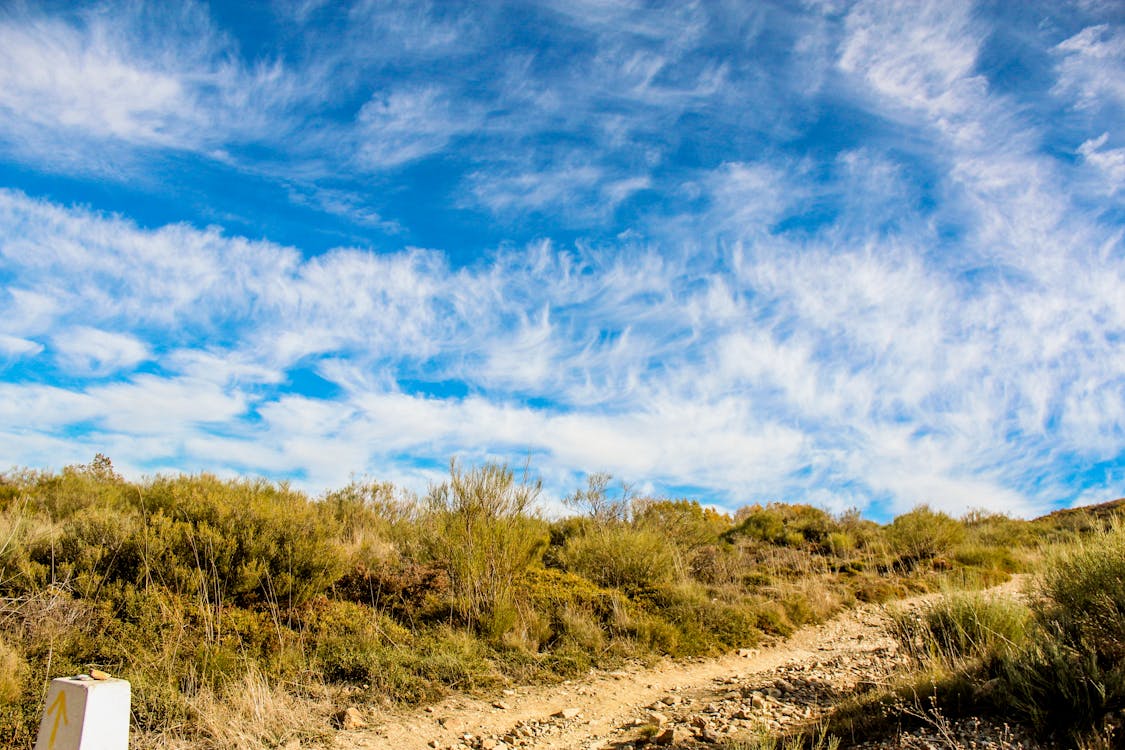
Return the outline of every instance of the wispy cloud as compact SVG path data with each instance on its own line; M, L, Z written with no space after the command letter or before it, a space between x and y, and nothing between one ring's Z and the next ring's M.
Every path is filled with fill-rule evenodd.
M391 168L443 150L458 135L474 132L481 124L481 114L463 103L456 105L450 93L433 85L419 88L376 93L358 112L357 121L360 140L357 157L362 166L379 169Z
M85 326L77 326L61 331L52 338L52 348L61 366L72 373L88 376L103 376L125 369L130 369L150 356L148 346L132 335L109 332Z
M700 257L683 265L640 248L618 262L598 251L579 256L542 245L470 269L454 270L433 252L409 251L384 257L346 249L312 260L298 261L289 250L179 227L143 231L124 222L47 205L8 193L9 223L48 213L57 221L41 243L66 250L18 270L28 284L55 277L59 296L83 295L60 315L56 327L79 315L100 320L101 327L169 325L165 310L139 318L140 312L177 304L177 338L194 346L156 357L164 368L187 376L136 376L118 384L63 388L13 384L5 387L6 419L16 424L33 414L44 438L83 423L109 432L159 436L171 456L187 451L202 463L262 471L300 470L312 482L341 481L354 471L394 471L402 454L439 463L449 454L517 455L530 450L555 477L577 468L602 469L670 484L708 487L730 499L793 494L811 470L905 506L924 488L901 477L927 476L925 499L952 509L993 501L1020 513L1042 506L1046 499L995 468L1005 463L1025 467L1049 455L1019 456L1047 428L1074 450L1110 451L1121 430L1120 380L1111 378L1112 360L1089 367L1103 352L1082 339L1082 318L1008 318L1026 311L1004 283L981 285L974 300L961 296L956 276L935 269L905 244L897 252L803 248L799 254L781 240L741 250L736 275L716 276L711 262ZM319 371L344 390L338 399L286 395L281 373L300 363L347 356L363 372L386 372L373 379L328 366ZM139 361L144 348L124 333L103 336L98 362L69 362L75 376ZM96 262L115 271L113 281L138 295L125 307L71 283ZM460 381L481 395L429 395L404 392L398 383L416 378ZM166 268L154 263L170 233L198 255ZM1042 349L1018 346L1026 336L1047 343L1057 331L1052 369L1036 370ZM1040 421L1020 422L1020 415L1038 401L1041 378L1050 384ZM105 239L85 252L64 240L78 230ZM215 312L221 311L227 344L214 348ZM166 288L177 283L194 291L179 301ZM208 424L237 425L252 413L257 418L214 435ZM1046 427L1049 414L1062 415L1066 429ZM1066 385L1084 371L1082 391ZM75 339L93 341L92 331L78 330Z
M657 490L691 487L716 504L792 498L885 512L923 501L954 511L982 505L1027 515L1125 482L1125 304L1121 189L1122 29L1091 6L1078 21L1023 30L1043 79L1025 90L999 70L1020 69L1021 53L995 41L1003 8L985 12L969 3L842 3L730 5L591 2L455 8L415 3L279 3L272 11L292 34L231 32L206 8L0 15L0 158L97 188L68 205L69 182L0 191L0 453L18 463L56 463L96 447L137 471L176 467L285 476L317 490L361 473L410 481L420 490L453 453L469 459L532 457L556 495L568 491L583 470L607 470ZM263 211L250 228L208 226L230 200ZM126 195L120 181L88 181L104 162L115 176L148 172ZM132 214L136 194L160 196L158 207ZM155 174L184 180L166 193Z
M260 59L246 64L235 57L233 41L215 28L204 7L189 5L90 7L59 18L15 7L0 15L0 116L4 125L0 143L20 159L60 171L90 172L126 178L141 169L133 149L194 153L229 162L232 147L293 135L288 106L311 91L278 60Z
M1119 111L1125 104L1125 34L1118 28L1111 28L1107 23L1086 27L1080 32L1060 43L1054 50L1059 58L1059 76L1055 88L1056 92L1073 97L1075 107L1098 109L1109 106Z

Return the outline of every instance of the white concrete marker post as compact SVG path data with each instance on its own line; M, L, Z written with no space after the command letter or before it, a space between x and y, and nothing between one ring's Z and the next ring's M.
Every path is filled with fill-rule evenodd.
M129 732L131 687L128 681L117 679L94 680L85 674L72 678L60 678L52 681L48 691L45 709L34 750L127 750Z

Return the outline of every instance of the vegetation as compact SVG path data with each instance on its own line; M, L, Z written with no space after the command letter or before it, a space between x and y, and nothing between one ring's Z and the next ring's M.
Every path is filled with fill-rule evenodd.
M898 612L894 631L915 665L886 690L872 692L839 708L831 721L831 731L852 737L886 733L915 720L938 716L993 715L1031 727L1045 740L1068 748L1125 748L1125 551L1125 524L1117 513L1105 514L1106 507L1121 508L1120 502L1092 509L1084 519L1072 512L1040 519L1034 526L1045 537L1063 541L1048 549L1032 588L1022 597L988 598L978 593L950 592L920 612ZM919 696L927 696L930 708L919 707Z
M688 499L640 498L612 491L609 476L595 475L567 501L577 515L550 521L537 513L538 482L505 466L451 467L448 479L418 499L385 483L357 482L315 500L283 484L199 475L125 481L101 455L57 473L23 470L0 475L0 746L31 747L48 679L98 668L132 681L138 746L158 746L180 738L211 747L267 747L328 736L332 714L343 706L432 701L450 690L493 690L509 683L557 680L627 660L714 654L783 634L859 601L880 601L949 584L980 587L1027 568L1041 538L1076 539L1089 530L1073 517L1031 523L978 513L959 521L922 507L882 527L851 513L836 516L805 504L744 507L733 519ZM950 672L1010 681L1004 700L1031 716L1054 664L1095 672L1107 687L1097 711L1112 710L1120 696L1121 574L1099 556L1102 539L1060 555L1043 585L1045 605L1032 612L987 612L988 604L969 595L927 615L922 625L901 624L903 638L919 642L918 659L941 661ZM1058 636L1055 651L1027 633L1042 628Z

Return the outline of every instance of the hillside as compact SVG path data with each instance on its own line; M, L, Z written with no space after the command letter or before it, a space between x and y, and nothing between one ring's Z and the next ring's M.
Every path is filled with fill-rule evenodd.
M504 466L451 467L449 479L419 499L383 483L357 483L314 499L283 485L256 480L222 480L205 475L124 481L102 457L57 473L24 470L0 476L0 743L12 747L32 746L46 678L98 668L133 682L136 746L263 747L328 743L350 707L370 720L457 694L483 695L581 678L591 669L611 671L673 659L710 658L769 643L863 603L878 603L937 589L989 587L1037 566L1043 541L1077 540L1104 522L1104 506L1028 522L978 512L959 520L922 506L881 526L850 512L837 517L809 505L747 506L731 518L684 499L622 497L610 491L608 478L596 476L569 500L575 516L547 521L535 511L538 484Z

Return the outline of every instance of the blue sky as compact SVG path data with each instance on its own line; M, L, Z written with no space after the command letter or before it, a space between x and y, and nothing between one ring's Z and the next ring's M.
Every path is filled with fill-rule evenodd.
M530 462L546 485L548 502L579 487L586 472L607 471L641 492L691 497L728 509L765 500L801 501L882 518L924 502L953 513L984 507L1020 515L1125 495L1125 6L1115 2L652 2L589 0L464 3L290 1L267 3L10 3L0 11L0 464L54 469L104 452L129 476L175 471L263 475L318 492L360 476L389 480L422 492L450 460Z

